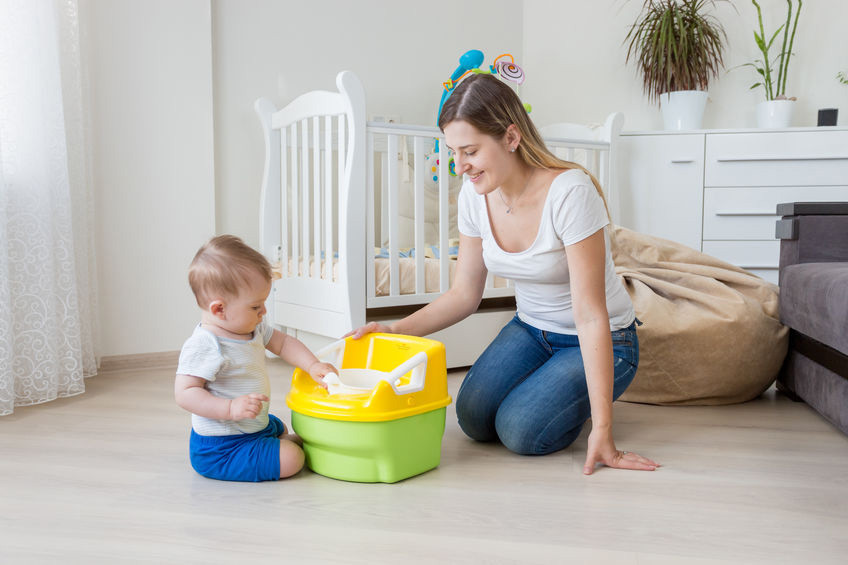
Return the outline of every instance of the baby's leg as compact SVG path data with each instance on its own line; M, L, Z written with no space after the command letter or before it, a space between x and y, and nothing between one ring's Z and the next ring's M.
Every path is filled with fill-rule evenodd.
M305 458L303 451L300 445L287 437L285 436L293 436L299 440L300 438L294 434L284 434L280 436L280 478L283 479L297 474L302 468L304 464Z
M280 440L288 440L296 444L301 447L303 446L303 440L297 434L292 432L290 433L287 432L278 436Z

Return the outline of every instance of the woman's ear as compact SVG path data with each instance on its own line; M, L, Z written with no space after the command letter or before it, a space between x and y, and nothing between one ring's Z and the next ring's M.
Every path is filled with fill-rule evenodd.
M514 152L517 148L520 142L521 138L521 134L518 128L515 124L510 124L507 129L504 135L504 139L506 146L507 151Z

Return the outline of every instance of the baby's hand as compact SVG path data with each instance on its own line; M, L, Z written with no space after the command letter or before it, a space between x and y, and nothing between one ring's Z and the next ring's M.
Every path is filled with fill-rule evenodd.
M331 364L317 361L308 368L308 372L313 379L326 390L327 385L323 380L324 376L330 373L339 374L339 371Z
M247 395L241 396L231 400L229 408L229 420L255 419L262 410L262 402L266 402L270 399L264 394L252 393Z

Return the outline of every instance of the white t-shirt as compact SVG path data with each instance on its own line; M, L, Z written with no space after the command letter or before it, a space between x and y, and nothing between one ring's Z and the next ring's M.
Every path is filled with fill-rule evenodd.
M272 337L274 329L263 320L255 329L251 340L238 340L218 336L198 325L191 336L184 344L180 355L177 373L206 379L205 388L214 396L230 399L253 393L263 394L270 397L270 385L265 364L265 347ZM261 411L256 418L233 421L210 419L192 413L192 427L197 434L208 436L217 436L247 434L260 431L268 426L268 402L263 402Z
M544 205L536 239L530 247L523 251L515 253L506 252L497 243L492 233L485 196L476 193L470 180L464 183L459 197L458 226L460 232L466 236L482 238L483 261L491 274L514 280L517 311L521 320L541 330L567 334L576 334L565 246L581 241L609 224L603 202L591 180L584 172L573 168L557 176L551 184ZM633 323L635 314L631 300L615 271L610 251L609 235L605 229L606 252L605 257L605 275L606 297L611 330L621 329Z

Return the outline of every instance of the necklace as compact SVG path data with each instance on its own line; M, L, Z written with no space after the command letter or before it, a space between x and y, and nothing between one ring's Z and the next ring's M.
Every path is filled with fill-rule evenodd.
M510 205L506 200L503 195L502 189L498 187L498 192L501 199L507 208L506 211L507 214L511 214L513 207L517 204L520 199L527 191L529 187L530 181L534 175L535 171L530 173L530 174L521 193Z

